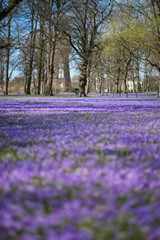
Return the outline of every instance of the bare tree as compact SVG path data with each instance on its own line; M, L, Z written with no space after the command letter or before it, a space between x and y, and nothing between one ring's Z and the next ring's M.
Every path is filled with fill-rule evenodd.
M110 16L112 12L113 8L113 2L115 2L111 0L104 3L103 1L91 0L78 0L72 2L72 7L70 12L68 15L68 26L66 23L63 31L75 52L80 58L79 67L81 74L80 81L79 79L80 85L80 95L86 96L89 84L90 71L92 60L93 53L95 49L97 36L101 26Z
M8 95L8 91L9 77L9 65L10 49L10 37L11 33L10 35L11 31L11 18L10 13L8 19L7 35L7 43L8 47L6 49L6 57L5 72L5 81L6 85L5 90L5 94Z
M0 49L0 56L1 54L0 63L0 90L2 91L4 83L4 71L5 57L5 49Z
M33 68L33 62L35 46L36 33L37 25L37 20L36 18L34 22L35 13L34 8L34 7L32 4L31 9L31 28L29 38L29 46L28 51L29 49L28 60L28 71L27 86L26 93L29 94L31 93L31 84Z
M39 94L40 94L41 90L41 84L43 68L44 63L43 63L44 47L44 36L43 38L44 32L44 19L42 15L42 10L40 10L40 17L39 21L40 29L38 45L37 56L37 80L36 93Z
M52 90L53 81L54 69L55 52L56 48L56 44L59 37L61 37L60 28L62 20L64 19L65 13L67 11L68 7L69 4L67 0L46 0L45 9L46 14L47 30L46 34L47 38L46 40L47 44L46 43L47 55L47 80L45 84L45 89L44 91L45 95L53 95Z

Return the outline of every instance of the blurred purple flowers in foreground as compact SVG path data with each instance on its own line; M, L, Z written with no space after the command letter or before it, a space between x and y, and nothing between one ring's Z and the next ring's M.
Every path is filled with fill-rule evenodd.
M0 240L7 240L160 240L160 100L133 100L99 99L89 98L85 99L73 98L1 98L0 99Z

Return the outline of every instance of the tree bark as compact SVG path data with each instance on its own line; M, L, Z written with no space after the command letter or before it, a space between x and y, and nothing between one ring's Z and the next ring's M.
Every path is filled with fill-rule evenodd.
M10 53L10 49L9 44L10 46L10 34L11 20L11 16L9 16L8 24L7 37L7 44L8 46L6 50L6 62L5 77L5 81L6 85L5 90L5 94L8 95L8 91L9 79L9 61Z
M139 71L139 61L137 58L136 65L136 80L137 78L136 90L137 94L139 91L139 86L140 82Z
M48 16L47 20L48 24L47 29L48 40L47 45L47 80L45 84L45 91L44 89L45 95L52 96L53 94L52 85L53 85L54 67L54 62L55 54L57 39L59 35L58 31L60 23L61 18L60 20L61 11L63 12L61 8L60 1L56 1L55 4L55 6L54 5L54 1L49 1L48 10ZM53 13L53 8L54 6L55 7L56 11L55 9ZM54 23L52 19L52 18L54 15Z
M159 71L159 89L158 94L160 98L160 69Z
M116 93L119 93L119 89L118 88L120 78L121 70L119 65L118 70L116 81L115 84L116 82Z
M53 94L52 89L53 80L54 70L54 58L55 54L56 40L56 32L54 32L54 39L53 36L53 32L51 24L51 12L48 17L48 25L47 32L48 36L47 49L47 80L45 84L45 95L50 96L54 95ZM50 3L51 5L49 6L51 10L52 8L52 3Z
M87 95L89 93L90 79L91 65L91 63L89 63L87 67L87 81L85 89L85 94Z
M2 92L4 83L3 81L5 80L3 79L4 77L4 64L2 59L2 63L0 59L0 88Z
M86 75L81 75L80 79L79 80L80 95L81 98L82 96L85 97L87 96L85 92L85 87L87 83L87 79Z
M39 47L38 56L38 60L37 75L37 94L40 94L41 90L41 85L42 69L42 63L43 59L42 61L43 55L43 44L44 46L43 41L43 26L44 28L43 24L42 17L41 15L40 24L40 34Z
M28 74L27 85L27 89L26 93L30 95L31 93L31 82L32 78L33 66L34 48L35 42L34 24L34 10L32 6L32 11L31 15L32 13L31 20L31 29L30 36L29 51L29 64L28 68L29 68ZM37 24L37 20L36 23L35 28L36 30Z
M51 50L50 54L48 56L47 72L47 80L45 86L45 95L50 96L54 95L53 94L52 89L53 80L54 70L54 57L55 51L55 47L54 45L53 48ZM55 45L55 43L53 44Z

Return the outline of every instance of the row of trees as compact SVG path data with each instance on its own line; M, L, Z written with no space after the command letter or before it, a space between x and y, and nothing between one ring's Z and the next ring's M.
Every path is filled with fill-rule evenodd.
M5 80L6 84L6 88L5 93L8 94L8 82L9 78L8 74L9 61L14 55L15 59L14 64L19 67L25 77L25 85L24 87L27 94L31 94L31 82L33 74L36 72L36 91L39 95L43 78L45 81L45 86L44 93L47 95L52 95L52 88L54 69L54 58L55 54L56 44L61 34L60 31L60 26L62 23L65 12L69 9L67 1L56 0L58 1L21 1L21 2L12 14L9 11L8 17L4 19L3 25L5 30L5 25L7 25L8 33L1 41L5 42L6 54L6 66L5 70L6 74ZM6 1L3 1L4 4Z
M107 0L109 1L91 0L73 0L69 1L65 0L36 0L26 1L0 0L1 19L0 26L1 35L0 40L0 51L1 55L0 64L0 77L2 82L4 78L3 74L5 70L5 93L8 94L8 88L9 74L16 68L22 71L25 78L25 93L31 94L31 83L33 75L36 75L36 93L40 95L42 83L44 86L44 91L45 95L53 95L52 91L56 48L60 46L58 43L64 38L63 42L72 47L72 56L76 62L81 75L80 79L81 93L85 96L90 89L93 77L98 79L101 91L104 78L115 83L115 92L128 91L128 87L127 83L128 79L133 79L135 91L138 91L138 84L142 71L147 78L149 69L156 70L160 75L160 4L158 0L119 1ZM11 71L11 64L13 66Z
M5 41L6 52L8 51L8 58L6 53L6 75L5 79L6 83L6 94L8 94L8 81L9 77L7 76L9 63L9 57L11 50L18 51L18 56L21 61L21 67L23 67L23 71L26 78L25 85L25 90L27 94L30 94L31 80L33 71L37 71L37 93L40 93L40 89L42 74L45 79L45 95L52 95L52 87L54 71L54 60L57 43L60 39L65 38L67 42L71 45L78 61L78 66L81 72L84 82L81 87L82 94L85 92L85 86L89 81L90 70L93 52L96 46L96 41L99 28L102 23L107 20L111 14L113 7L113 1L103 2L105 1L81 0L77 1L53 0L44 0L42 1L24 1L16 8L14 14L12 11L12 17L9 12L7 19L5 17L4 26L7 25L8 29L8 35L0 41ZM14 39L12 33L14 27ZM12 26L12 32L11 30L11 24ZM3 1L4 3L8 1Z
M119 4L119 9L121 10L118 15L117 12L113 18L106 36L103 38L102 43L104 47L104 52L105 60L108 60L108 73L111 74L113 73L115 81L116 87L116 92L121 92L121 82L123 82L123 88L124 92L128 92L127 85L127 79L132 79L134 87L135 92L137 91L140 84L140 76L143 77L143 89L148 90L149 86L148 79L147 75L151 75L151 71L156 72L160 74L160 1L138 1L123 1L123 4ZM159 89L160 87L160 78L159 80Z

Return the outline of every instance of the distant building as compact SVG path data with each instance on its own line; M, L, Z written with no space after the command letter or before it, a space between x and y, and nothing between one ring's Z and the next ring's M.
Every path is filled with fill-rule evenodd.
M25 77L14 77L9 83L9 92L12 93L24 93L24 89Z
M71 51L71 48L70 48L65 40L61 40L61 43L60 41L58 45L57 43L57 48L55 54L55 64L53 86L53 91L57 89L58 91L62 91L63 92L68 91L71 84L70 74L69 63L69 55Z
M74 91L75 88L79 88L79 81L80 75L75 75L77 76L73 76L71 80L71 86Z

